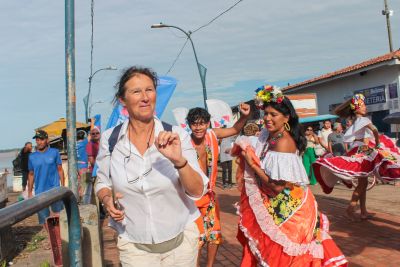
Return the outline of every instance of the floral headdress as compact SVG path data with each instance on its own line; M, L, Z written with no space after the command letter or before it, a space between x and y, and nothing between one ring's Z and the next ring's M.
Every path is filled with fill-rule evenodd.
M365 98L363 94L356 94L352 97L350 105L351 110L356 110L360 108L360 105L364 103L365 102Z
M255 103L258 108L263 108L264 102L273 102L280 103L284 100L284 96L279 87L274 86L270 85L265 85L260 87L256 90Z

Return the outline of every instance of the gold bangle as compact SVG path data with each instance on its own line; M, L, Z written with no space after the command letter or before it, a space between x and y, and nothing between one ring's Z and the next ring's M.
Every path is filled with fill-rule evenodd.
M183 168L187 165L188 161L189 160L185 160L185 162L182 166L178 166L174 165L174 168L178 170L182 169Z

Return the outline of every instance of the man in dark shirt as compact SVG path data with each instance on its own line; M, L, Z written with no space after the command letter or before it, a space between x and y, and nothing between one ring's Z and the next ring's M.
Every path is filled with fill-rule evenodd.
M32 150L32 143L30 142L26 142L24 146L20 152L21 159L21 163L22 181L22 187L23 191L25 191L27 183L29 171L28 166L29 155L31 154Z

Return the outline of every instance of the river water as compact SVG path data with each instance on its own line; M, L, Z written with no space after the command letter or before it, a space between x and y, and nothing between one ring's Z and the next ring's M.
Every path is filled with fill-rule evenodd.
M1 152L0 155L0 173L2 173L7 169L9 173L7 177L7 187L9 188L13 186L13 176L12 172L13 168L12 162L15 158L17 155L19 151L17 149L16 151L6 152Z

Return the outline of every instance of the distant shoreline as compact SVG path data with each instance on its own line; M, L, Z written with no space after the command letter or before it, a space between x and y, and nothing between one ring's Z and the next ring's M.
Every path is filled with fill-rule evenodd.
M14 148L10 149L0 149L0 153L4 153L9 152L18 151L21 149L17 148Z

